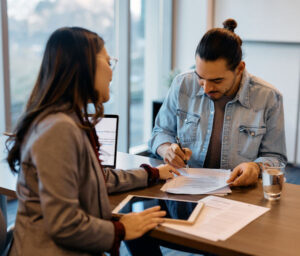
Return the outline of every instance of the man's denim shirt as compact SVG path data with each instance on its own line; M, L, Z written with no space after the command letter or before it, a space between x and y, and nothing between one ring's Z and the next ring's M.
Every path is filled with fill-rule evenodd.
M273 166L282 163L286 164L287 160L286 155L284 124L283 102L281 93L271 85L260 79L250 74L245 70L241 81L240 88L234 99L227 103L225 109L222 140L220 167L226 169L232 169L242 162L260 162L267 163ZM192 167L203 167L207 152L213 127L214 109L214 103L204 92L203 88L198 83L197 78L193 71L178 75L175 78L164 102L158 114L150 141L149 146L153 153L157 154L157 148L162 144L167 142L175 143L175 136L178 136L183 146L191 149L193 153L188 163Z

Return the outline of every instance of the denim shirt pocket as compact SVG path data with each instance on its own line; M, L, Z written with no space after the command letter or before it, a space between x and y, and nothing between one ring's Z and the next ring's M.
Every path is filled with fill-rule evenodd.
M261 142L263 137L266 132L266 127L247 127L242 125L239 127L238 146L238 151L241 156L245 157L251 161L255 160L258 156L258 154Z
M197 116L199 115L193 113L189 113L179 109L177 109L177 119L178 131L178 135L181 141L184 142L191 142L196 140L197 136L197 131L199 124L200 120L200 116Z

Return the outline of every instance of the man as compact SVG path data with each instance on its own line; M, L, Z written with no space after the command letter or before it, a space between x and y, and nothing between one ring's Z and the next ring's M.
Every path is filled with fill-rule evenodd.
M244 186L256 183L260 174L263 164L273 166L287 163L285 143L283 106L281 93L271 85L247 72L242 58L241 39L233 32L237 24L234 20L227 20L223 23L224 28L212 29L205 34L198 45L196 51L196 66L195 70L177 76L174 80L167 96L158 114L152 136L149 142L149 146L153 153L157 154L163 158L165 162L169 163L178 168L185 166L185 160L192 167L233 169L229 182L233 186ZM180 139L181 146L176 143L176 135Z

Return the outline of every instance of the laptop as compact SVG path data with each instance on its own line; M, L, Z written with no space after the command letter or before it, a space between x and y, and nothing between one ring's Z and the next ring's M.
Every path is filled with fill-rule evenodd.
M101 119L96 125L95 128L100 144L100 158L102 166L105 167L115 168L116 166L117 149L118 131L118 123L119 119L118 115L105 115Z

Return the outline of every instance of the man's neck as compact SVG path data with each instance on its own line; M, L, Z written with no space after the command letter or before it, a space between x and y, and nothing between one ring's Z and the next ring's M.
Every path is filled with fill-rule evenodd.
M233 85L226 95L226 96L234 98L240 87L240 85L242 78L243 73L241 73L241 74L237 76L233 82Z

